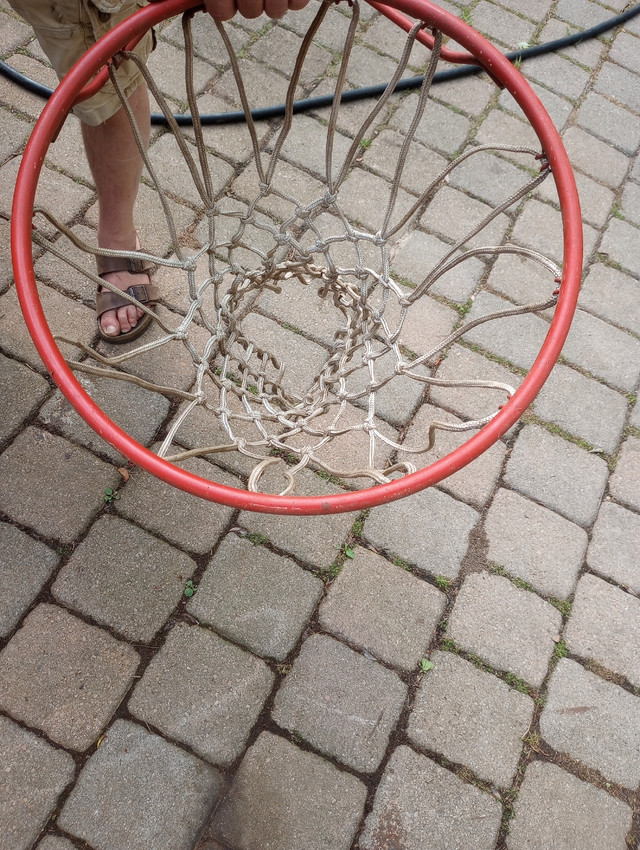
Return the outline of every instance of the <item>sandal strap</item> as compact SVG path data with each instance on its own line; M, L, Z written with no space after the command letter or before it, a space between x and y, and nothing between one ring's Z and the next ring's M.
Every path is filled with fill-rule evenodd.
M116 310L122 307L130 306L132 302L113 292L107 289L102 289L96 293L96 312L98 318L106 312L112 310ZM125 292L142 304L148 307L153 305L157 302L159 295L157 287L152 284L140 284L129 287Z
M99 277L105 273L127 271L132 274L137 274L146 272L154 268L154 264L148 260L128 257L110 256L102 256L96 255L96 264Z

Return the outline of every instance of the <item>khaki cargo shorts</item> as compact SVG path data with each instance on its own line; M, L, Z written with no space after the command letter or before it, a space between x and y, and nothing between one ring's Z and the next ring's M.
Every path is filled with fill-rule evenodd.
M146 4L145 0L80 0L9 0L11 6L33 29L43 50L61 79L78 59L99 37ZM96 95L74 107L74 113L84 122L91 125L101 124L117 112L121 104L110 80ZM125 61L117 70L118 80L127 98L142 80L141 72L133 61ZM153 48L153 34L149 31L133 51L145 61Z

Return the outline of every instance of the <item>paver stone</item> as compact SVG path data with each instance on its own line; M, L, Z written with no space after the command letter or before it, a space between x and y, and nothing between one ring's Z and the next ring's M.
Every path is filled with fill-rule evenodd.
M613 498L626 504L637 510L640 510L640 439L630 436L624 443L614 472L610 480L610 492Z
M245 756L226 796L214 817L213 832L224 842L241 850L349 850L364 807L366 792L365 786L349 773L339 771L331 764L311 753L302 751L283 739L266 732L261 734Z
M578 308L575 313L569 333L563 349L563 355L567 361L589 371L597 378L601 379L614 388L624 392L633 391L640 377L640 340L625 331L621 330ZM636 233L640 233L637 228L633 228Z
M373 808L366 821L360 844L363 850L377 850L382 847L401 847L405 850L438 850L445 847L449 850L490 850L494 845L499 828L501 815L499 804L491 795L463 782L431 760L415 753L406 746L401 746L392 755L378 788Z
M302 522L298 517L241 512L237 523L252 532L265 537L276 546L304 561L317 567L326 568L333 562L356 517L354 513L306 517ZM300 495L317 495L332 494L336 492L336 487L304 471L302 475L296 476L296 493Z
M425 674L419 687L409 720L408 735L419 747L439 753L452 762L465 764L481 777L499 786L508 787L513 781L522 748L522 739L530 727L534 706L530 697L513 689L496 677L475 667L463 659L451 653L436 652L430 657L435 667Z
M95 741L119 704L130 685L139 661L137 653L128 645L117 641L106 632L86 624L63 609L47 604L41 604L28 615L22 626L0 654L0 707L17 719L46 733L50 739L70 749L83 751Z
M640 325L640 304L637 297L637 282L631 277L602 263L591 265L579 295L579 306L604 320L615 324L632 332Z
M5 717L0 717L0 799L0 850L29 850L54 809L59 795L73 778L75 767L72 757L63 751L55 748Z
M595 520L608 475L608 469L604 460L557 436L536 425L528 425L520 432L506 469L505 482L523 495L541 502L547 507L560 513L570 520L582 526L588 526Z
M374 546L399 556L435 576L443 575L449 578L456 578L468 546L469 535L480 517L474 509L437 490L428 489L414 495L373 509L364 526L364 535Z
M501 441L497 441L472 462L460 470L448 476L438 486L462 502L469 503L476 508L482 508L490 498L502 469L506 447ZM438 430L435 434L435 442L427 455L417 455L399 450L398 459L422 465L428 462L432 463L449 453L471 438L478 431L472 430L462 432ZM435 421L459 424L461 421L448 412L427 404L423 404L408 430L403 442L404 446L425 447L428 441L427 437L431 423Z
M0 599L0 637L8 634L37 596L58 562L58 555L43 544L29 536L15 527L5 523L0 523L0 586L3 590Z
M169 409L169 403L166 398L127 382L95 379L91 376L78 375L78 381L110 419L134 439L144 445L150 443ZM106 456L118 466L125 462L123 454L105 441L85 422L60 393L56 393L40 412L40 421L61 431L63 435L91 450Z
M536 415L558 426L564 430L586 441L596 448L601 449L610 454L614 452L618 444L624 427L627 410L627 401L624 396L595 380L586 378L575 370L562 365L557 365L543 386L534 403L534 408ZM602 416L602 410L607 410L607 417Z
M589 567L602 575L628 587L636 593L640 593L640 574L637 567L640 562L640 517L635 513L614 503L605 501L602 505L595 525L593 529L591 543L587 552L587 562Z
M143 473L128 482L117 505L118 513L130 520L141 524L153 534L160 534L173 544L186 551L201 554L212 549L231 518L232 510L225 506L207 501L177 489L147 473ZM184 468L193 473L229 486L242 487L238 479L199 458L191 458L183 464Z
M46 397L50 390L49 386L46 381L29 367L0 354L0 441L6 440L16 428L20 427L23 423L42 402Z
M49 835L44 837L37 846L36 850L75 850L75 846L69 839L59 836Z
M88 535L75 550L53 585L53 593L56 599L120 633L129 640L149 643L181 600L186 581L194 572L196 565L188 556L118 517L107 515L98 520L91 528ZM122 552L118 558L113 557L116 550Z
M567 850L600 850L604 847L623 850L626 846L626 835L631 827L632 812L628 806L619 800L549 763L533 762L528 767L515 804L515 814L507 841L508 850L529 850L546 847L561 847Z
M567 646L570 652L587 659L593 659L609 670L623 676L636 686L640 686L640 656L638 649L640 630L640 600L635 596L611 585L602 579L586 574L579 581L565 635Z
M561 612L531 592L519 589L506 578L486 573L473 573L468 576L459 592L449 622L448 634L461 648L478 655L499 669L511 672L538 688L542 683L561 627Z
M348 562L330 588L327 596L320 608L319 617L322 627L386 662L405 670L410 670L417 665L427 648L445 604L445 596L430 585L378 555L362 548L357 548L353 559Z
M58 819L59 826L68 833L89 843L96 850L191 850L221 789L222 782L218 772L200 760L141 727L128 721L118 720L109 730L100 746L85 765L73 790Z
M540 719L540 728L543 738L555 749L599 771L608 779L635 790L640 782L640 760L636 757L640 746L640 700L634 695L586 670L573 660L561 659L550 680L548 698Z
M86 451L55 435L30 427L21 433L0 457L0 510L46 537L71 542L79 535L91 517L104 503L105 488L117 486L120 477L116 470Z
M283 661L292 650L322 595L323 585L320 580L290 560L238 536L228 535L217 550L200 581L197 592L188 602L187 610L202 622L208 624L227 637L245 646L257 654Z
M510 490L500 489L496 494L486 517L485 528L489 543L487 556L490 561L497 564L530 584L542 594L562 598L568 597L574 589L577 576L583 561L588 539L585 530L548 509L529 500Z
M372 772L377 768L385 752L391 731L398 719L408 690L396 674L325 635L314 635L306 640L276 697L272 714L275 721L285 728L300 735L316 748L359 771Z
M238 757L272 687L274 676L265 663L203 628L179 623L170 632L164 645L151 662L129 701L129 710L144 722L151 723L165 734L186 744L207 760L226 765Z
M66 297L51 287L42 284L38 292L51 332L88 345L92 342L95 332L95 313L82 303ZM0 298L0 332L3 342L3 348L8 354L25 361L33 368L39 371L44 371L44 366L40 356L26 328L15 288L13 287ZM82 352L78 347L65 342L60 342L60 349L64 356L76 360Z

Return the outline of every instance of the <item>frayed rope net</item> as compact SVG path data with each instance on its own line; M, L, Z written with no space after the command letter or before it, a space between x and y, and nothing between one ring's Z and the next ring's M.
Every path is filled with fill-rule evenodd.
M561 271L553 261L531 249L510 244L469 247L500 215L531 193L550 172L542 152L525 146L472 145L423 185L417 173L409 205L401 188L418 128L429 116L430 94L444 36L437 32L412 116L397 155L386 197L380 197L380 226L374 231L359 224L348 211L349 176L373 140L368 135L406 72L421 22L412 27L393 77L350 139L340 131L341 94L345 88L359 21L359 3L353 2L348 19L341 13L346 35L336 76L334 101L316 144L323 147L324 171L311 200L294 197L286 165L287 141L294 125L294 99L309 50L333 3L323 2L303 39L288 86L285 116L267 143L259 141L239 63L224 25L217 26L245 113L254 186L249 199L215 188L196 101L191 15L183 16L186 97L193 120L194 145L190 144L172 116L172 110L146 66L132 52L124 55L138 64L174 138L175 155L186 164L199 199L199 241L185 249L161 169L154 165L121 91L145 166L147 183L153 187L161 203L172 249L164 257L142 251L129 254L99 249L86 243L42 206L33 210L59 232L54 237L43 227L34 229L34 242L85 275L93 284L116 290L65 249L65 238L85 255L126 256L146 259L182 278L189 305L181 312L153 313L155 328L122 353L107 345L90 346L59 332L57 340L75 345L83 355L68 361L74 371L137 385L171 400L174 412L157 449L159 455L177 463L195 455L213 458L235 450L253 462L246 488L257 491L266 470L278 463L287 481L282 495L295 489L296 475L306 467L324 472L346 486L357 479L376 484L415 470L411 457L428 456L440 431L474 431L490 420L515 389L507 383L482 379L454 380L438 376L437 365L453 343L478 324L552 308ZM522 169L523 184L452 245L413 288L391 276L392 259L399 239L414 227L454 171L486 151L530 157L530 167ZM424 338L420 351L403 343L403 331L411 315L446 274L476 258L486 258L517 253L549 271L549 298L542 302L515 306L461 323L441 339ZM496 393L495 410L489 414L459 422L435 416L414 441L406 441L404 431L385 428L377 400L402 378L418 384L424 394L433 387L478 388ZM292 303L312 291L328 306L334 328L329 336L276 321L269 325L281 334L279 341L264 333L260 307L266 293ZM190 386L161 384L134 375L135 360L168 345L180 344L193 365ZM216 419L216 442L180 449L182 431L196 411ZM299 368L300 343L312 338L315 361L311 376ZM358 433L368 446L354 468L348 441L343 451L334 447Z

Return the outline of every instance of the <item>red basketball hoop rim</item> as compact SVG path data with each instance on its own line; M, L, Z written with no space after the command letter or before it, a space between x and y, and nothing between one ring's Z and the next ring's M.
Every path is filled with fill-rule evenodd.
M541 388L561 352L576 307L582 267L582 227L579 200L572 170L561 139L543 105L515 67L490 43L461 20L426 0L395 0L385 3L389 8L440 30L476 57L480 65L510 92L535 130L553 174L559 196L563 227L564 262L560 292L552 323L535 362L514 395L488 424L454 451L421 470L382 485L328 496L279 496L236 489L204 479L162 459L136 441L109 419L88 395L66 363L54 339L43 312L36 285L31 246L32 217L37 184L48 148L79 94L116 52L168 17L201 7L197 0L163 0L142 8L99 40L69 71L46 105L28 141L17 178L12 212L11 245L16 288L25 320L38 351L54 382L82 417L104 439L140 467L169 484L197 496L243 510L292 515L313 515L362 510L419 492L458 471L491 446L519 419Z

